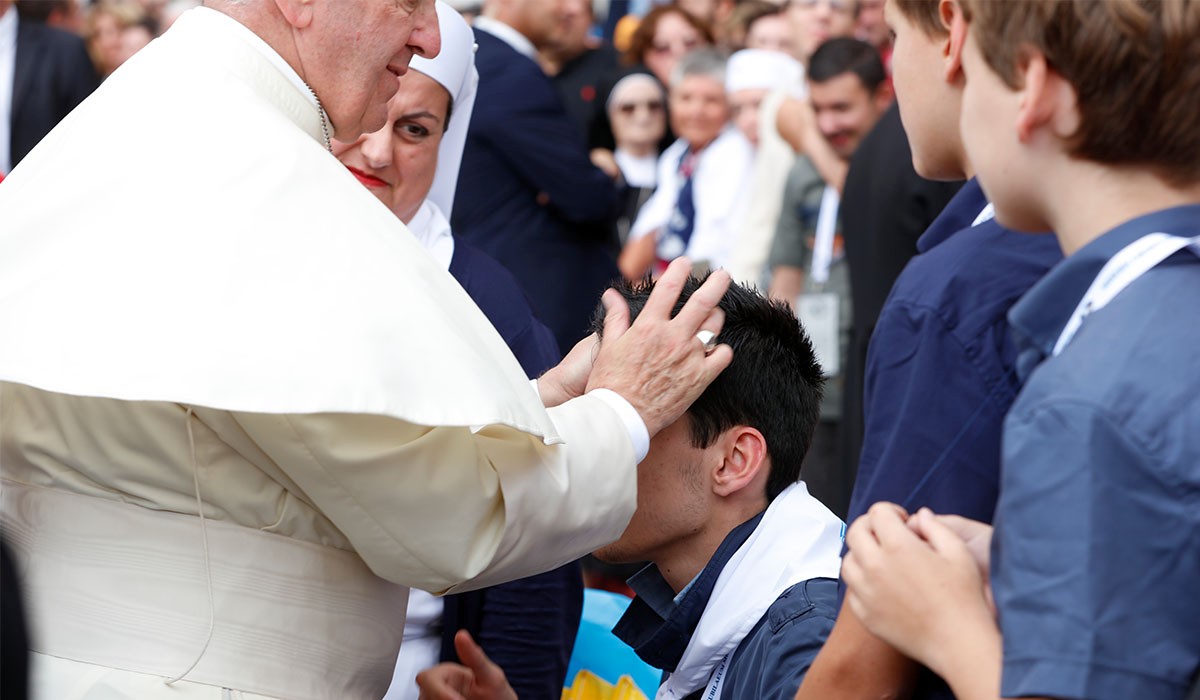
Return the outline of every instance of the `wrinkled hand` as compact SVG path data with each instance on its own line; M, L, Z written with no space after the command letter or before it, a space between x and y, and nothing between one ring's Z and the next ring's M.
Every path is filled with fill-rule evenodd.
M442 663L418 673L416 680L420 690L419 700L517 700L516 692L509 685L502 669L490 660L466 630L460 630L455 637L455 647L462 664Z
M587 389L608 388L624 398L639 412L651 437L675 421L733 359L732 348L720 344L709 354L695 334L702 329L718 334L724 322L724 313L716 306L730 285L729 274L721 270L715 272L694 292L674 319L670 315L691 268L688 259L680 258L672 262L659 280L638 317L631 325L628 307L616 291L608 290L602 299L606 309L603 339L588 381Z
M588 380L598 348L599 338L593 333L577 343L558 365L544 373L538 380L538 390L544 406L551 407L559 405L584 393L587 387Z
M985 591L987 583L975 558L961 536L926 509L906 520L903 510L892 504L878 503L852 525L845 540L850 550L843 560L842 575L847 585L847 604L870 631L902 652L937 671L945 666L943 652L953 649L963 635L998 635ZM952 522L958 527L971 522L961 518Z

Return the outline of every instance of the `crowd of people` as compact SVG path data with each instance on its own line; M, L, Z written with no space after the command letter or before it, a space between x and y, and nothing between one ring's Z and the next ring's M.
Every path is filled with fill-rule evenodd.
M1185 320L1200 288L1200 3L1195 0L609 0L411 0L0 0L0 627L0 693L6 698L552 699L562 695L587 585L625 593L631 602L611 633L662 675L658 699L1045 698L1200 698L1200 509L1200 325Z

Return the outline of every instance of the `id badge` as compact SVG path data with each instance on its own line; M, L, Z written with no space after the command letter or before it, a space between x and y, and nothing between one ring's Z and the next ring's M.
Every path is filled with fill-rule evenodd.
M811 341L817 358L825 375L831 377L840 374L840 350L839 297L833 293L812 293L799 295L796 304L796 313Z

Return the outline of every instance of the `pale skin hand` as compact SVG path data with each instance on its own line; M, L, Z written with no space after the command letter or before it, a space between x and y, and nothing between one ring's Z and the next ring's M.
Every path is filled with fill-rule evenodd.
M653 232L626 243L618 258L618 267L623 277L628 280L635 281L642 279L649 271L655 259L655 249L657 238L657 232Z
M842 575L848 586L847 604L870 631L906 655L922 662L943 677L961 700L991 699L998 698L1001 660L1001 638L985 593L986 584L980 565L962 537L926 509L906 521L903 510L892 504L877 504L851 526L846 539L850 551L844 559ZM955 521L979 546L983 532L962 518Z
M491 661L466 630L458 630L454 640L457 653L463 664L441 663L418 674L416 680L420 691L419 700L517 700L517 695L508 682L502 669Z
M590 151L589 155L592 163L610 177L615 180L620 177L620 169L615 159L615 155L613 151L606 149L598 148Z
M818 129L815 114L810 103L800 99L788 98L781 103L776 119L776 127L779 133L797 153L808 157L823 180L837 190L840 195L843 191L845 180L849 165L833 149Z
M918 664L869 631L858 618L846 600L840 610L834 628L796 695L796 700L858 700L865 697L874 700L898 700L910 696L916 681ZM987 578L989 550L992 530L991 526L955 515L934 515L925 509L907 520L908 526L920 536L919 526L927 513L959 535L980 568L983 579ZM991 608L990 587L984 588ZM900 508L897 512L902 518L908 516Z
M591 371L595 356L599 348L599 337L593 333L577 343L558 365L545 372L538 380L538 390L544 406L548 408L559 405L572 398L582 395L586 391L588 377Z
M659 280L632 326L628 307L615 290L606 291L604 299L607 310L604 327L604 338L587 382L587 391L606 387L624 398L638 411L651 437L676 420L733 359L732 348L722 344L709 353L695 335L702 329L718 334L724 322L724 313L716 306L731 284L730 276L723 269L713 272L673 319L671 313L691 269L691 263L684 257L672 262Z
M778 265L773 268L771 283L767 294L771 299L785 302L789 307L794 309L795 301L803 290L804 282L804 270L799 267L788 265Z

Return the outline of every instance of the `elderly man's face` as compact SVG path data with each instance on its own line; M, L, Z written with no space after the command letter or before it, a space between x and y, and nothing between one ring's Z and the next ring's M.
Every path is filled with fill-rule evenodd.
M311 23L294 30L302 75L316 93L329 116L336 136L343 141L354 141L360 134L380 130L387 118L387 103L397 90L397 78L405 72L413 54L434 57L441 48L434 0L319 0L313 5Z
M711 76L695 74L686 76L670 90L670 116L673 129L677 135L687 141L694 150L702 148L718 137L731 116L723 82Z
M438 151L445 130L450 98L445 88L431 78L415 70L406 74L400 81L400 90L388 104L388 117L383 129L362 136L354 143L333 142L333 152L361 183L407 224L412 220L430 190L437 165Z

